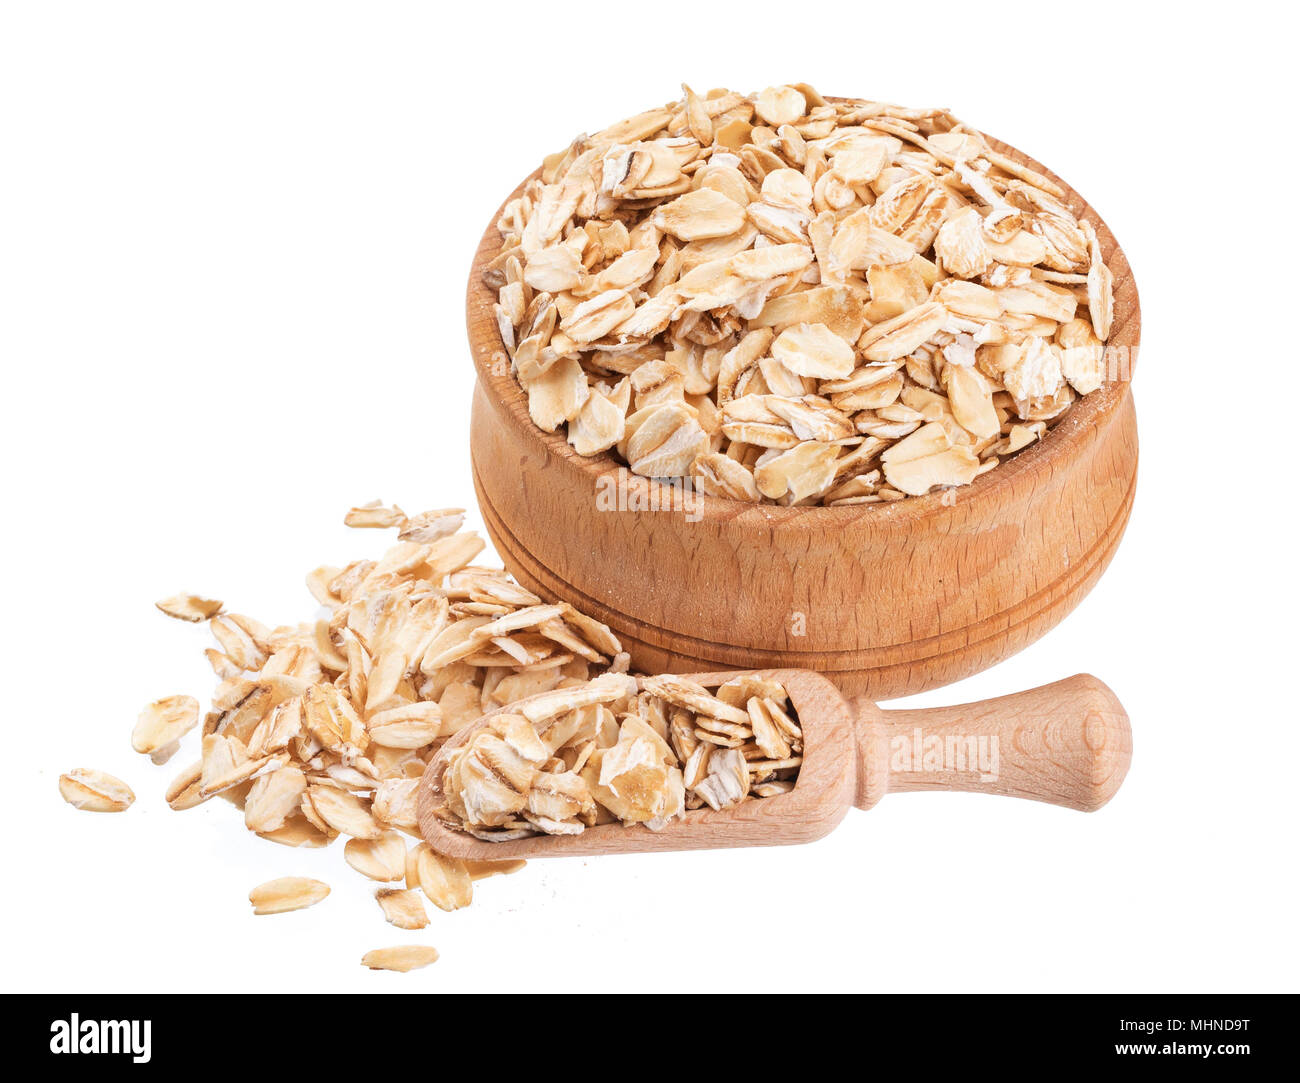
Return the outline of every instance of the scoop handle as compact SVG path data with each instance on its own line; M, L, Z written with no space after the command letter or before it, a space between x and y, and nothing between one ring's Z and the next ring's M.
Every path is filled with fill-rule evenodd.
M855 806L867 809L887 792L942 790L990 793L1041 801L1083 811L1099 809L1115 794L1128 771L1133 746L1128 715L1111 689L1092 675L1080 674L1038 688L979 702L935 708L883 711L864 698L850 702L856 718L859 764Z

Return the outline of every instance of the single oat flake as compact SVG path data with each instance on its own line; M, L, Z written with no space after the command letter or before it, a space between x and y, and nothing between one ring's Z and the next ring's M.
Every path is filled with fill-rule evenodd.
M857 100L828 101L806 84L772 86L752 95L684 87L681 99L617 123L552 155L497 220L503 247L483 273L496 295L495 321L536 425L563 434L581 456L613 454L637 475L690 479L705 493L744 502L835 506L895 500L964 485L1041 437L1079 399L1105 382L1101 361L1113 321L1113 283L1093 222L1078 219L1057 183L997 152L983 135L948 112ZM941 425L946 439L921 456L897 446L931 423ZM389 510L376 505L353 511L369 525L387 524Z
M194 623L208 619L218 614L223 606L223 602L201 598L196 595L182 595L173 596L155 603L156 607L165 614L174 618Z
M429 966L438 960L439 952L431 946L413 945L405 945L371 950L362 957L361 964L372 970L389 970L403 973Z
M152 754L176 742L198 724L200 707L198 701L188 696L174 696L153 702L142 711L132 735L132 746L135 751L145 754Z
M124 812L136 799L130 787L119 779L102 771L80 768L59 776L59 793L67 803L80 810L95 812Z
M399 928L409 930L424 928L429 924L429 917L419 892L409 889L381 889L376 892L376 898L387 922Z
M323 900L330 892L329 886L321 881L300 877L283 877L260 885L249 892L249 899L256 915L278 914L306 908Z

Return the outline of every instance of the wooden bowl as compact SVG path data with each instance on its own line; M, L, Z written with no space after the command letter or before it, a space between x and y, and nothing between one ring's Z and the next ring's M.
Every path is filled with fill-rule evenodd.
M607 490L622 465L610 455L582 458L563 435L540 432L529 417L525 394L511 374L492 311L495 295L481 280L482 267L501 250L493 215L472 263L467 294L468 337L478 374L470 432L474 482L485 524L505 565L521 584L546 599L566 601L612 627L642 673L794 667L819 671L848 694L887 699L923 691L976 673L1024 648L1060 621L1092 588L1115 552L1131 512L1137 468L1136 418L1126 362L1115 380L1076 403L1046 437L965 487L897 502L837 508L754 505L694 493L691 514L684 514L669 487L649 480L667 511L608 510ZM1083 199L1040 163L992 138L992 146L1060 182L1073 212L1092 219L1114 279L1115 313L1109 345L1131 362L1140 339L1140 308L1131 268L1109 229Z

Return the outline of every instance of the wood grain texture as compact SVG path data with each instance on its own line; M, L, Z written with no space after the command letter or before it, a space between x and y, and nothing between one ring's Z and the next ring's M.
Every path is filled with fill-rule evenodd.
M940 790L988 793L1046 802L1082 811L1095 811L1114 796L1127 773L1133 749L1128 715L1112 691L1094 676L1081 674L1045 686L994 699L949 707L883 711L862 697L849 704L858 722L858 781L854 806L868 809L887 793ZM965 754L966 770L946 760L939 768L911 754L903 764L896 763L895 742L916 750L933 740ZM971 741L996 749L992 777L984 778Z
M1061 620L1089 591L1112 558L1129 517L1136 482L1137 434L1129 365L1120 378L1077 403L1046 438L962 489L898 502L845 508L787 508L749 505L695 493L695 515L674 511L602 511L597 497L621 467L611 456L579 457L560 434L544 434L531 423L524 394L511 374L492 314L493 292L481 283L480 270L501 248L495 225L488 225L472 265L467 295L468 338L478 372L471 431L474 482L486 526L506 566L522 584L547 599L567 601L611 626L643 673L763 667L812 669L829 676L848 693L888 700L970 676L1027 646ZM1115 318L1110 344L1135 356L1140 336L1140 304L1130 267L1111 232L1086 202L1040 164L995 139L994 147L1051 176L1068 189L1071 209L1093 220L1115 281Z
M419 789L418 816L423 837L438 851L457 858L485 860L798 844L824 837L854 807L869 809L888 792L950 790L1019 797L1086 811L1098 809L1119 789L1131 761L1131 732L1127 715L1112 691L1094 676L1079 675L1032 690L972 704L922 710L884 711L865 698L846 700L829 680L808 671L766 670L757 674L784 684L804 734L804 758L794 790L778 797L746 800L724 811L695 810L656 833L640 825L603 824L575 836L538 836L502 843L483 842L446 826L432 812L441 802L442 775L448 756L487 724L494 711L447 742L427 767ZM924 736L967 741L997 739L997 777L984 779L978 769L896 770L895 740L913 741L918 730ZM736 673L690 674L698 683L714 688Z

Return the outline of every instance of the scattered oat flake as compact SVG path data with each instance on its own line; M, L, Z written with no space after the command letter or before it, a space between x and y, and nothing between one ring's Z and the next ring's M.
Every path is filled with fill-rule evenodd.
M457 533L462 527L464 520L464 509L451 508L425 512L412 518L406 518L399 533L399 540L422 543L430 543Z
M361 958L362 965L373 970L389 970L403 973L428 966L437 961L439 957L438 951L431 946L408 945L370 950Z
M307 791L306 799L316 816L330 828L341 833L364 839L376 838L383 832L375 822L366 801L354 793L326 784L314 785Z
M387 528L403 525L406 521L406 515L396 506L385 506L379 501L374 501L368 504L350 508L345 517L345 525L357 528Z
M306 908L316 904L329 895L330 889L328 885L318 880L300 877L284 877L263 883L250 891L249 900L256 915L278 914Z
M401 929L412 930L423 928L429 924L429 917L420 892L409 889L381 889L376 892L376 899L389 923Z
M197 595L179 594L155 603L156 607L165 614L179 620L196 623L210 618L222 611L223 603L216 600L205 599Z
M472 881L490 878L499 875L510 875L523 869L526 865L526 861L519 859L512 860L466 860L465 865Z
M79 768L59 776L59 791L64 800L77 809L94 812L121 812L129 808L136 798L128 785L117 778L104 772L92 769Z
M132 747L136 752L152 755L174 744L198 724L200 708L198 701L188 696L173 696L156 701L148 705L141 713L132 734Z
M415 875L418 886L435 906L444 911L449 911L468 906L472 900L473 893L472 884L468 870L462 861L442 855L431 849L427 843L421 843L414 852Z
M252 835L287 848L324 847L344 839L344 859L361 876L379 885L378 902L393 924L418 929L428 918L425 900L446 911L471 905L475 882L520 870L523 861L458 861L406 838L418 834L417 796L426 766L443 744L501 707L456 763L453 809L437 810L485 839L577 833L598 822L622 819L656 830L707 801L710 760L697 754L695 774L685 770L693 748L714 741L764 765L736 800L759 799L793 785L803 750L782 689L770 683L745 687L768 698L764 723L752 728L744 703L670 676L640 687L621 642L607 626L568 605L547 605L501 571L472 564L485 544L463 528L462 511L448 508L406 518L398 543L376 556L318 568L308 579L311 595L328 613L300 624L266 625L241 614L218 614L210 625L220 647L206 652L219 682L206 715L190 697L170 697L149 705L136 723L132 744L159 760L194 741L198 756L167 785L164 798L173 811L187 811L218 796L239 812ZM78 770L59 779L64 799L87 810L122 810L133 798L125 784L99 772ZM292 877L261 885L249 895L257 914L276 913L311 905L329 890L318 881ZM404 969L433 961L432 949L413 947L376 952L377 966ZM801 403L772 416L801 426L821 424L820 407ZM636 394L651 393L657 385L646 372L636 382ZM756 342L770 345L774 333L763 329ZM670 366L655 377L673 384Z
M406 845L401 835L393 830L372 839L349 838L343 852L347 863L358 872L372 880L386 882L401 880L405 874L406 856Z

